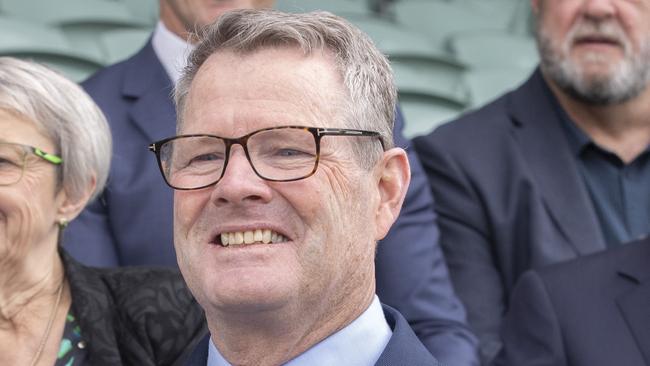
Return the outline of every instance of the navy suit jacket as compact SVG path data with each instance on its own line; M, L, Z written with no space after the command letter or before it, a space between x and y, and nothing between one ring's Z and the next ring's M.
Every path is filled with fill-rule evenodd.
M441 240L456 292L467 307L469 323L480 338L482 359L490 360L500 348L499 326L505 312L508 297L517 278L526 270L573 258L605 249L605 243L590 199L565 135L554 97L538 70L522 86L480 109L442 126L426 136L415 138L414 144L427 174L436 203Z
M383 304L384 314L388 323L391 328L393 333L386 347L375 364L375 366L439 366L440 364L427 350L417 338L402 315L397 311ZM206 366L208 357L209 334L196 347L185 364L185 366ZM448 364L452 366L456 364Z
M624 245L615 249L525 274L515 288L511 300L510 309L504 321L503 334L504 346L494 365L501 366L609 366L614 365L637 366L650 366L650 239Z
M152 265L177 266L172 241L172 190L166 186L158 170L154 155L145 149L149 143L175 134L175 109L170 95L172 90L171 82L150 43L130 59L102 70L82 84L107 116L114 137L114 153L108 185L99 199L91 204L66 230L65 247L75 257L84 263L99 266ZM407 149L412 171L411 184L400 216L386 238L379 243L376 260L377 292L384 302L398 309L407 319L428 348L442 360L455 365L471 365L476 363L476 340L466 326L464 309L453 291L440 247L431 197L422 168L408 141L401 134L403 123L400 116L395 123L396 144Z

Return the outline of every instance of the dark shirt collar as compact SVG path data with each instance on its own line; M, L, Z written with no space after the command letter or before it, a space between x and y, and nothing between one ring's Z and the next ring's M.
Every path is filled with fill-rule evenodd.
M552 92L547 83L544 83L545 90L547 93L555 110L561 121L561 124L567 138L570 149L576 158L580 158L586 149L591 148L598 150L607 155L613 155L619 160L618 156L608 150L601 147L593 141L589 135L581 128L577 125L560 104L556 96ZM650 152L650 144L645 150L639 157Z
M556 97L551 91L549 86L545 85L550 97L553 106L561 122L562 127L568 140L570 150L571 150L575 157L579 157L583 150L594 143L591 139L571 118L561 105Z

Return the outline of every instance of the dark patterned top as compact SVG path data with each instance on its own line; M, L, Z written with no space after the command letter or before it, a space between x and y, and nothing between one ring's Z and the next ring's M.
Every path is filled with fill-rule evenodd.
M55 366L83 366L87 359L86 343L82 338L81 329L73 313L71 311L67 314L64 332Z
M67 336L75 336L74 330L78 327L80 340L84 348L83 364L95 366L114 365L161 366L182 364L193 348L208 331L203 312L187 288L178 270L163 268L133 267L111 268L95 268L85 266L77 262L61 248L60 253L72 294L71 312L74 316L71 324L66 324L72 333L65 331ZM75 359L71 365L78 365L77 354L74 350ZM76 346L72 340L70 346Z

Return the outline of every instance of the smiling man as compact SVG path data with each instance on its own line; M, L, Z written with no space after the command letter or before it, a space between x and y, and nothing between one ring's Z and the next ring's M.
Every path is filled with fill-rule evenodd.
M615 247L650 233L650 66L650 0L532 0L537 22L536 36L541 60L539 69L520 87L481 109L439 128L430 135L415 139L415 146L429 176L441 227L441 241L456 290L468 309L468 320L479 335L483 359L490 360L500 348L499 327L515 282L524 271Z
M152 144L165 180L174 190L174 238L179 267L191 291L204 309L211 335L195 350L189 365L412 365L437 365L398 312L381 304L375 293L374 257L377 241L384 237L399 214L411 176L406 151L393 147L392 134L396 94L388 62L362 33L340 18L327 13L292 15L277 12L248 10L228 13L204 32L175 91L179 116L178 135Z

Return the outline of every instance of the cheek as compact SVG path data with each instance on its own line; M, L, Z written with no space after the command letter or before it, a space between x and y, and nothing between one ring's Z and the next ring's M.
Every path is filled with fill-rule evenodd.
M205 192L195 191L174 191L174 231L178 234L180 234L186 237L192 226L198 219L209 199L209 195Z
M7 259L20 257L29 251L32 246L40 240L53 225L48 225L47 222L53 223L53 220L44 215L44 211L38 209L43 204L38 200L39 196L28 196L36 199L28 200L16 196L12 199L4 199L0 198L2 202L0 205L0 239L2 243L0 247L1 252L0 257Z

